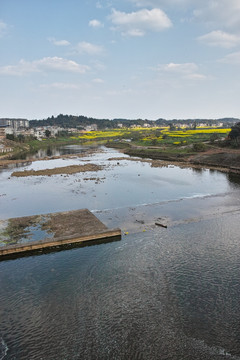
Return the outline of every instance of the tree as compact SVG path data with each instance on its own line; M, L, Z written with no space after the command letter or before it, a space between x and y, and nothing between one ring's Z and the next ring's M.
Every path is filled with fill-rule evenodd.
M48 139L51 135L51 131L47 129L45 131L45 135Z
M240 147L240 122L237 123L233 126L232 127L228 137L229 141L230 139L230 144L235 147Z
M17 134L17 138L19 142L24 142L25 140L25 136L23 134L19 134L18 136Z
M169 129L171 131L176 131L176 126L174 124L170 124Z
M197 127L197 122L195 120L192 126L192 127L195 131Z
M10 140L15 141L15 136L12 134L6 134L6 139Z
M240 122L236 123L234 126L233 125L229 134L229 138L232 140L236 139L236 138L240 137Z
M216 133L212 133L214 134L211 134L210 138L210 142L213 144L215 141L220 139L220 134Z

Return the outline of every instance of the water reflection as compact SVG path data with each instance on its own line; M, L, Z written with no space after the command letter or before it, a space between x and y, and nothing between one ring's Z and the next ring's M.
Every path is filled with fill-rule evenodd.
M46 154L49 158L50 157L53 155L53 149L49 147L46 152Z
M240 178L239 174L235 174L234 172L229 172L228 174L227 172L227 176L226 174L228 180L231 184L235 184L237 188L239 187L240 183Z
M193 173L201 174L205 171L207 171L205 169L201 168L197 168L193 167L192 169Z
M30 161L23 161L25 162L17 163L13 163L7 164L3 167L0 167L0 174L2 171L3 173L5 169L12 169L19 168L31 165L33 163Z
M97 145L88 146L80 145L64 145L60 146L51 146L37 150L32 151L28 152L23 152L19 154L12 157L10 158L13 160L35 159L39 159L47 157L58 156L72 154L80 154L84 153L90 149L96 149Z

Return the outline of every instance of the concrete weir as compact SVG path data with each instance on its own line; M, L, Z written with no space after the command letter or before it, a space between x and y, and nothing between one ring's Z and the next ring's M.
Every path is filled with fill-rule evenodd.
M113 229L109 229L94 215L87 209L73 211L23 217L9 219L0 221L0 256L19 254L46 248L58 247L64 245L81 243L90 241L117 237L121 237L121 231L119 228Z

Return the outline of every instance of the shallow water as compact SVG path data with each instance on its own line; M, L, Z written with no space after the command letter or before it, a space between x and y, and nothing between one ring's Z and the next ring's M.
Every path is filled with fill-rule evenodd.
M3 171L0 176L1 192L7 194L0 197L0 208L1 218L86 207L90 208L109 227L121 226L124 232L122 240L94 246L88 246L0 262L0 359L153 359L240 359L240 293L239 280L240 276L239 257L240 251L239 234L240 194L238 180L221 173L206 171L199 172L176 168L151 168L150 164L125 161L107 161L110 157L120 155L112 150L92 156L90 161L110 166L95 174L78 174L67 177L56 176L52 177L8 179L12 170ZM57 161L60 166L74 162L82 162L83 158ZM29 167L49 167L49 162L36 162ZM157 220L169 225L167 229L154 225ZM25 205L27 193L31 193L31 198ZM97 176L100 180L82 180Z
M4 219L12 217L61 211L73 210L83 208L87 208L91 210L102 210L156 203L168 201L234 192L238 185L235 180L233 181L225 174L214 171L202 170L181 169L177 167L159 168L152 167L149 163L112 160L107 159L121 155L117 151L104 148L104 152L87 157L38 161L23 167L17 170L37 170L72 165L77 165L89 162L106 166L103 170L95 172L78 173L73 175L35 176L22 178L10 177L14 169L3 170L0 174L0 218Z

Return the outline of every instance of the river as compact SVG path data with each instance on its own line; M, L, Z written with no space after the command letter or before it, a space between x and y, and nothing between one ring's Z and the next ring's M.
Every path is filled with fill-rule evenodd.
M0 262L0 359L42 359L46 360L71 359L177 359L240 359L240 266L239 217L240 183L239 178L215 171L186 169L173 166L163 167L153 167L150 162L132 161L118 151L103 147L91 155L84 155L84 148L76 146L59 149L60 153L82 152L81 157L39 161L24 166L17 170L50 168L89 162L104 165L102 170L94 173L16 178L10 175L15 169L5 169L0 172L0 219L29 215L88 208L109 227L120 227L122 231L122 240L91 246L80 246L69 250L50 252ZM156 226L159 222L165 224L167 228Z

